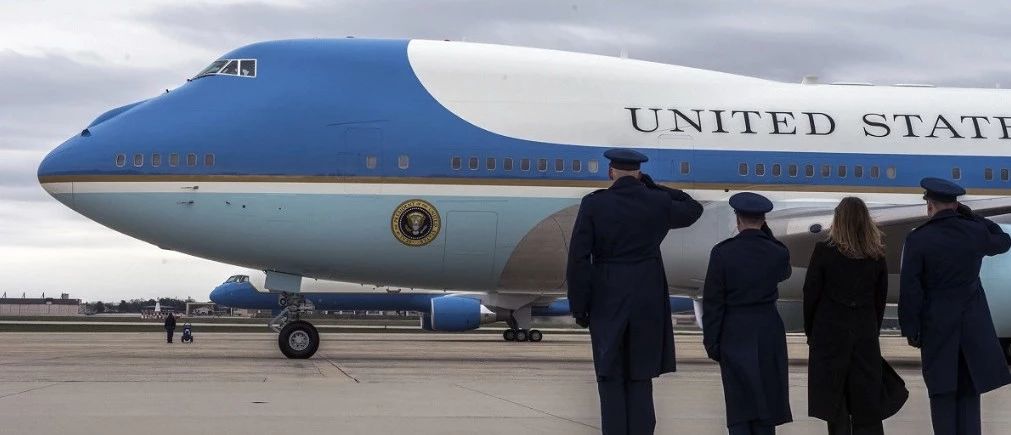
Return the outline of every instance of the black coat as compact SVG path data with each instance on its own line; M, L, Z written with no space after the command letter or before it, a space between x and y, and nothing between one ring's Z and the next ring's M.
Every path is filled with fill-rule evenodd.
M597 376L639 380L652 378L675 370L673 331L671 322L669 296L659 246L670 229L688 227L701 216L702 206L685 193L672 189L650 188L633 177L622 177L611 188L597 191L583 198L576 220L570 244L567 271L568 296L572 313L588 313L595 366Z
M728 426L755 420L771 425L777 425L793 421L789 403L787 349L784 325L776 307L778 296L778 283L790 277L791 269L788 249L768 233L758 230L745 230L738 235L715 246L712 250L703 293L703 322L704 344L708 355L720 364L725 396Z
M882 420L883 366L878 337L884 314L888 289L888 273L885 259L850 259L827 241L816 244L808 267L804 287L804 328L809 340L809 359L808 400L810 416L830 421L838 417L839 406L847 397L845 393L848 387L848 409L855 423L866 424Z
M164 328L168 331L174 330L176 327L176 320L174 316L170 314L166 318L164 322Z
M1007 252L1011 246L1011 239L998 225L983 217L946 210L939 213L907 236L903 253L899 307L899 320L903 335L920 340L924 380L931 395L956 392L959 354L964 355L976 391L981 394L1011 383L1011 376L995 331L989 307L979 277L982 258Z

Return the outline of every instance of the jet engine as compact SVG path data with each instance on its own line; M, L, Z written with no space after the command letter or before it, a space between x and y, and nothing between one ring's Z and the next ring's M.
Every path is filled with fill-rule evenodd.
M462 296L443 296L432 299L429 313L423 314L421 318L422 329L429 331L459 332L477 329L482 324L498 321L498 316L493 312L482 305L480 300Z

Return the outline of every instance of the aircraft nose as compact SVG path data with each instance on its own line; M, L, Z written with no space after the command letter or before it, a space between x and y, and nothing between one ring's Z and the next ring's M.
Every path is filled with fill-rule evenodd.
M69 155L71 150L74 146L75 139L70 139L59 146L46 155L38 166L37 175L41 187L57 200L69 207L73 207L73 183L60 177L70 173L73 157Z
M212 290L209 296L210 301L214 302L214 303L223 305L225 300L224 295L225 291L224 286L218 286Z

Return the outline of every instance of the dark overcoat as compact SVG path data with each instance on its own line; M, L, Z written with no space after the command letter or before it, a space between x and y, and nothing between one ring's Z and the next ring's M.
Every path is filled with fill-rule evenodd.
M768 233L759 230L749 229L715 246L712 250L703 293L703 322L704 344L708 355L720 364L725 396L728 426L756 420L769 425L777 425L792 421L788 387L788 367L785 328L776 306L778 295L778 283L790 277L791 271L788 249Z
M923 374L930 396L956 392L959 352L964 356L975 390L981 394L1011 383L1011 376L994 328L990 311L979 277L982 258L1007 252L1011 246L1011 238L996 224L988 219L972 214L945 210L938 213L926 223L910 233L905 240L901 272L899 319L903 336L920 340Z
M839 407L849 394L848 409L855 424L868 424L883 420L883 366L878 337L885 310L888 288L888 273L885 258L849 258L828 242L818 242L815 247L807 271L804 287L804 329L809 341L809 356L808 403L810 416L833 422L839 415Z
M583 198L576 220L569 248L567 279L570 308L573 313L588 313L596 375L606 378L644 380L675 370L674 345L669 296L659 247L669 230L689 226L701 216L702 206L685 193L673 189L648 187L634 177L621 177L609 188L592 193Z
M164 329L168 331L173 331L176 327L176 320L174 316L170 314L166 317L166 318L164 322Z

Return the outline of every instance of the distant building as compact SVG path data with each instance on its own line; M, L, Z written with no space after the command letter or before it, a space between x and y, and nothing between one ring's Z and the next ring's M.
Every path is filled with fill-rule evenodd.
M0 298L0 316L75 316L80 315L81 303L80 299L70 299L69 294L63 293L60 298Z

